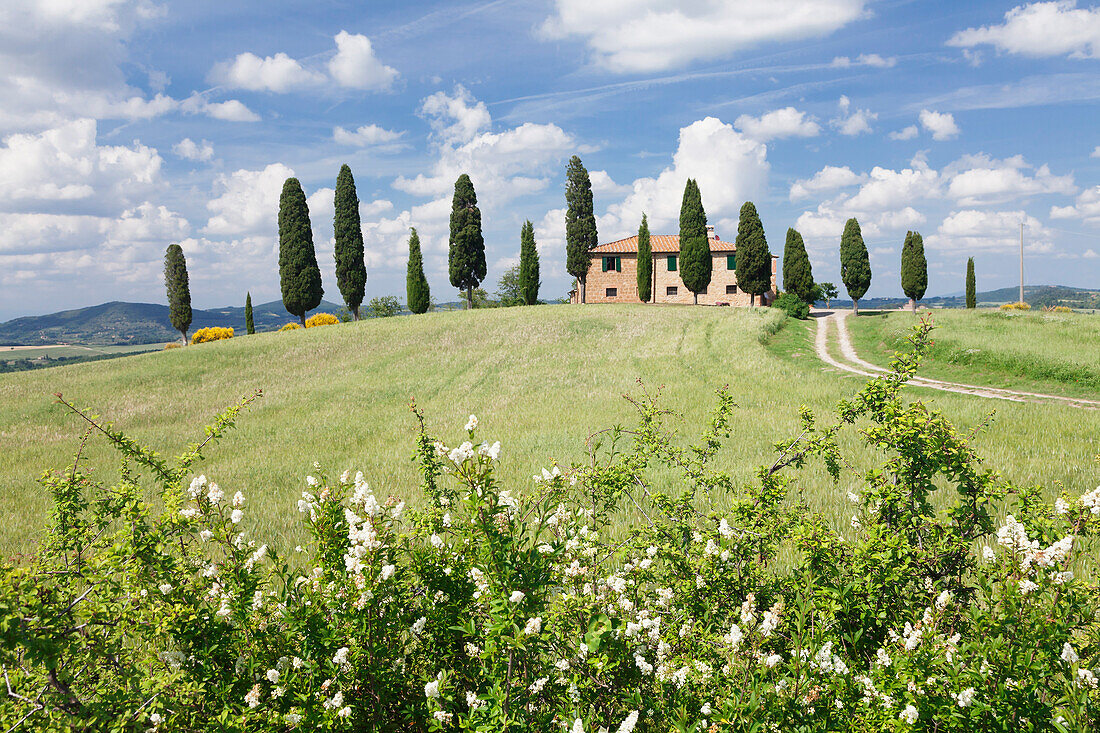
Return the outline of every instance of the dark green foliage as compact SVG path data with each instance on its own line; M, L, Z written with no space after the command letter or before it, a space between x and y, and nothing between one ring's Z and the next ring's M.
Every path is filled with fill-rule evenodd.
M976 308L976 284L974 264L973 258L968 258L966 276L966 282L965 286L966 292L966 308L971 309Z
M250 292L246 292L245 315L246 332L249 336L255 333L255 329L252 304Z
M567 169L566 199L567 203L566 222L567 272L578 279L580 302L585 302L585 286L586 278L591 262L589 253L598 243L598 238L590 177L578 156L574 155L570 159Z
M538 295L540 284L540 266L539 257L534 236L533 224L527 219L521 230L521 246L519 270L519 286L522 303L528 305L538 304Z
M828 282L824 282L815 285L816 290L815 297L815 302L818 300L824 300L826 304L826 308L830 307L831 300L837 297L839 293L838 289L834 283Z
M787 291L778 297L772 306L784 310L789 316L802 320L808 319L810 310L808 303L799 296L793 292Z
M402 310L399 299L395 296L383 296L371 299L367 306L367 318L373 318L390 317L399 315Z
M408 307L413 314L421 314L427 311L430 305L430 289L423 270L423 262L419 238L416 229L412 227L409 240L409 255L407 267L406 292Z
M637 279L638 292L640 299L644 302L650 302L652 295L652 269L653 263L649 229L646 215L644 213L638 232Z
M344 163L339 172L335 190L334 225L336 274L338 287L348 308L357 320L359 319L359 308L363 300L367 275L364 260L364 246L362 234L358 199L354 180L350 167Z
M278 219L279 231L279 268L283 303L288 312L298 317L304 327L306 313L320 305L323 289L314 247L311 225L306 198L298 179L292 177L286 180L282 189Z
M783 257L783 288L787 291L794 294L805 303L813 303L815 299L814 283L811 264L801 234L792 228L788 228Z
M473 307L472 291L485 277L487 271L480 213L474 188L469 176L464 173L456 180L450 219L449 276L451 285L467 292L467 307Z
M845 224L840 247L841 269L842 280L849 295L853 300L853 310L858 311L858 301L867 291L871 282L871 272L868 252L863 240L858 222L855 218L850 218Z
M187 343L187 334L192 321L192 312L189 288L189 281L184 253L178 244L170 244L166 251L164 273L169 309L170 320L173 327L181 332L184 342Z
M754 305L756 297L768 292L771 286L771 258L762 224L753 202L745 202L741 208L735 245L736 255L736 275L738 287L743 291L749 293Z
M927 286L927 263L923 246L923 239L919 232L908 232L904 241L901 257L901 266L900 275L903 292L910 299L912 307L915 313L916 301L923 299Z
M706 228L706 217L701 200L701 194L696 181L689 178L685 186L680 215L680 276L685 285L693 294L694 302L698 304L698 294L707 290L712 276L712 260Z
M498 288L495 294L497 297L499 306L508 307L526 305L523 289L521 265L515 265L504 272L498 283Z

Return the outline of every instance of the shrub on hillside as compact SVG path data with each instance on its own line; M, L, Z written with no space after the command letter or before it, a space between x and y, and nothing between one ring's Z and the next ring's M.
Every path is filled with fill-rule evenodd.
M9 693L0 706L0 722L32 729L538 731L920 731L1095 730L1100 723L1096 668L1100 660L1095 556L1079 550L1100 522L1100 489L1045 505L1037 488L1015 488L979 462L966 432L901 392L928 344L928 322L913 331L914 354L898 354L891 372L872 381L825 426L803 407L800 436L776 444L777 457L743 487L711 463L733 430L733 399L726 389L698 441L685 447L667 428L658 393L632 397L638 425L592 435L590 456L573 466L542 468L528 489L500 484L501 445L481 440L474 416L449 446L431 435L417 411L421 501L410 509L401 496L376 494L362 474L333 476L318 467L296 505L310 540L290 554L252 535L247 513L252 499L193 471L208 441L222 438L251 397L219 416L202 441L171 462L65 402L124 453L123 481L110 488L81 463L42 478L54 501L52 527L37 558L24 566L0 566L0 653ZM853 485L851 527L834 528L800 499L811 460ZM866 466L840 452L857 436L881 462ZM993 507L1007 500L1010 514L996 523Z
M198 330L194 333L191 340L191 344L197 344L232 338L235 330L231 327L224 328L220 327L207 327Z
M165 344L164 349L165 350L177 349L182 347L182 344L178 342L169 342Z
M778 308L784 311L791 317L804 320L809 317L810 309L808 304L793 292L784 292L772 303L772 307Z
M306 328L339 324L341 321L337 316L327 313L317 313L310 317L306 321Z
M293 322L289 322L283 325L279 330L279 332L283 332L292 330L296 330L302 328L300 324Z
M1015 302L1011 303L1006 303L999 306L1001 311L1016 310L1027 311L1031 309L1031 306L1025 302Z
M403 309L399 300L396 296L383 296L372 298L369 302L367 309L367 318L393 317L400 314Z

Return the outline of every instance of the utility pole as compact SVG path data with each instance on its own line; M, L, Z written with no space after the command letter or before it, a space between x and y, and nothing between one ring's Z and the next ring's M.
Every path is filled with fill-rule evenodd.
M1021 219L1020 228L1020 259L1019 264L1020 276L1019 299L1020 304L1024 303L1024 273L1023 264L1024 242L1023 238L1024 234L1024 224Z

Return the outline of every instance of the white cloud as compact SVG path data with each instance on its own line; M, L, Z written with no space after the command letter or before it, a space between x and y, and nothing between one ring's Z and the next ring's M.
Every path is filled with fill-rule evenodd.
M185 138L176 143L172 148L172 152L177 156L184 159L203 162L212 160L214 156L214 149L212 143L204 139L201 143L197 143L189 138Z
M1077 191L1072 175L1054 176L1045 164L1034 170L1033 176L1026 173L1034 167L1029 165L1021 155L999 160L980 154L964 156L944 169L944 173L951 178L947 193L964 206L1004 202L1025 196L1041 194L1072 194Z
M958 135L960 131L951 113L943 113L922 109L918 118L921 125L924 129L932 133L933 140L938 141L948 140Z
M1082 219L1091 224L1100 224L1100 186L1095 186L1084 191L1078 195L1073 205L1062 207L1056 206L1052 207L1050 217L1057 219Z
M423 100L420 107L420 113L430 118L430 124L435 134L445 143L464 143L473 139L481 131L490 127L491 117L485 104L477 99L462 85L457 85L451 95L441 91L433 94Z
M878 68L891 68L895 66L897 62L897 57L883 57L878 54L862 54L854 60L846 56L839 56L834 58L830 65L837 68L848 68L854 66L868 66Z
M207 209L213 213L202 230L207 234L226 236L273 234L277 232L277 220L279 200L283 185L286 179L294 176L294 171L281 163L273 163L260 170L240 169L228 175L222 174L215 181L214 188L221 193L207 203Z
M1096 146L1090 155L1090 157L1095 158L1100 158L1100 146Z
M216 103L206 103L203 107L203 111L209 116L216 119L235 122L254 122L260 120L260 116L252 111L240 101L235 99Z
M826 166L809 179L796 180L791 188L789 196L792 201L810 197L816 194L856 185L868 181L868 176L856 174L848 167Z
M336 55L331 59L328 65L329 74L340 86L368 90L387 90L398 77L398 72L393 68L385 65L378 60L374 53L371 42L366 36L341 31L335 38L338 50Z
M405 131L392 131L373 124L358 127L354 132L339 126L334 127L333 134L334 141L340 144L361 147L390 146L404 136Z
M1050 232L1035 218L1027 215L1022 211L989 211L968 209L950 213L939 226L935 234L925 237L925 242L930 248L949 251L959 256L966 256L976 251L1015 251L1019 248L1020 224L1024 223L1025 251L1034 252L1050 252L1053 248Z
M1095 259L1100 258L1100 254L1099 254L1093 249L1089 247L1082 255L1083 258L1088 259Z
M709 221L718 224L722 230L736 229L736 220L742 203L755 197L765 190L769 169L766 146L735 130L732 126L713 117L706 117L680 129L678 146L671 163L654 178L639 178L633 182L631 191L622 202L609 206L606 215L598 220L601 242L636 233L643 212L647 213L651 229L656 232L672 228L678 221L685 183L689 177L696 179L701 191L703 204Z
M611 195L622 194L631 189L629 186L617 184L605 170L594 170L589 172L589 176L592 189L594 195Z
M624 73L655 71L684 66L695 61L729 57L747 48L770 42L802 39L827 35L863 16L866 0L773 0L767 3L731 2L695 2L670 4L661 0L619 0L615 2L593 2L589 0L556 0L555 13L542 24L543 36L556 39L578 36L584 39L597 62L615 72Z
M888 137L892 140L908 140L916 137L919 133L918 127L915 125L911 125L902 129L902 130L889 133Z
M820 133L820 126L803 112L791 106L768 112L758 118L746 114L739 116L733 124L747 136L762 142L789 137L814 137Z
M873 131L869 123L877 118L877 113L873 113L866 109L852 108L850 99L846 96L841 96L838 102L839 116L830 120L830 124L842 134L848 136L856 136L863 133L868 133Z
M1100 7L1078 8L1075 0L1057 0L1053 2L1037 2L1018 6L1005 13L1003 24L971 28L958 32L947 41L948 45L966 48L982 45L991 45L1003 52L1038 57L1069 55L1076 58L1100 58Z
M320 83L324 79L321 75L306 69L296 60L281 52L262 58L250 52L246 52L238 55L233 61L216 64L209 75L211 81L231 88L282 93Z

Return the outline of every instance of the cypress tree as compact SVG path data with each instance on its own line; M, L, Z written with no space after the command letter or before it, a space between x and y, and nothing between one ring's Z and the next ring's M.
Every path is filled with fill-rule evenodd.
M922 236L917 232L909 231L905 238L902 251L900 276L903 291L910 300L910 305L914 315L916 311L916 302L924 297L927 286L927 262L924 252Z
M408 309L415 314L422 314L428 310L430 303L430 289L423 270L423 262L419 237L415 228L411 228L411 232L409 240L409 253L406 284Z
M591 263L590 252L598 243L598 238L590 177L578 156L573 155L567 166L566 200L567 204L566 220L567 272L577 279L581 304L586 300L586 278Z
M250 292L246 292L245 315L246 334L251 335L255 333L253 310Z
M762 224L753 202L745 202L740 211L737 236L735 241L737 286L742 290L750 294L750 305L755 306L756 295L763 296L771 287L771 258Z
M278 219L279 229L279 267L283 304L288 312L299 317L301 324L305 326L305 314L318 306L323 295L323 289L315 252L306 197L298 179L292 177L286 180L282 189Z
M858 222L855 218L850 218L846 223L842 236L840 250L842 280L849 295L853 300L853 311L858 314L858 301L867 291L871 282L871 272L868 252L863 240Z
M170 320L173 327L181 332L184 343L187 344L187 334L192 321L192 312L189 288L189 280L184 253L178 244L172 244L167 247L165 257L164 275L167 294Z
M693 294L694 304L698 305L698 293L707 291L712 275L712 260L706 228L706 217L701 200L701 194L696 181L689 178L686 184L680 213L679 266L681 278L685 285Z
M484 278L487 272L484 243L481 225L481 215L477 205L476 193L468 175L464 173L456 180L450 219L449 275L451 285L467 292L466 308L473 308L473 290Z
M808 304L812 305L814 301L814 284L811 265L801 234L796 230L789 228L787 234L784 248L782 269L784 290L793 293L800 299Z
M973 258L968 258L966 276L966 309L972 309L976 308L976 284L974 264Z
M641 300L647 303L652 299L652 253L649 228L646 216L644 212L638 232L637 279L638 293Z
M533 223L527 219L521 230L521 243L519 279L520 294L524 304L529 305L537 304L540 284L540 268L539 257L534 236Z
M346 305L356 321L360 319L359 309L364 297L367 276L364 258L364 247L359 209L359 203L354 180L350 167L345 164L340 167L335 190L334 213L335 254L337 284Z

